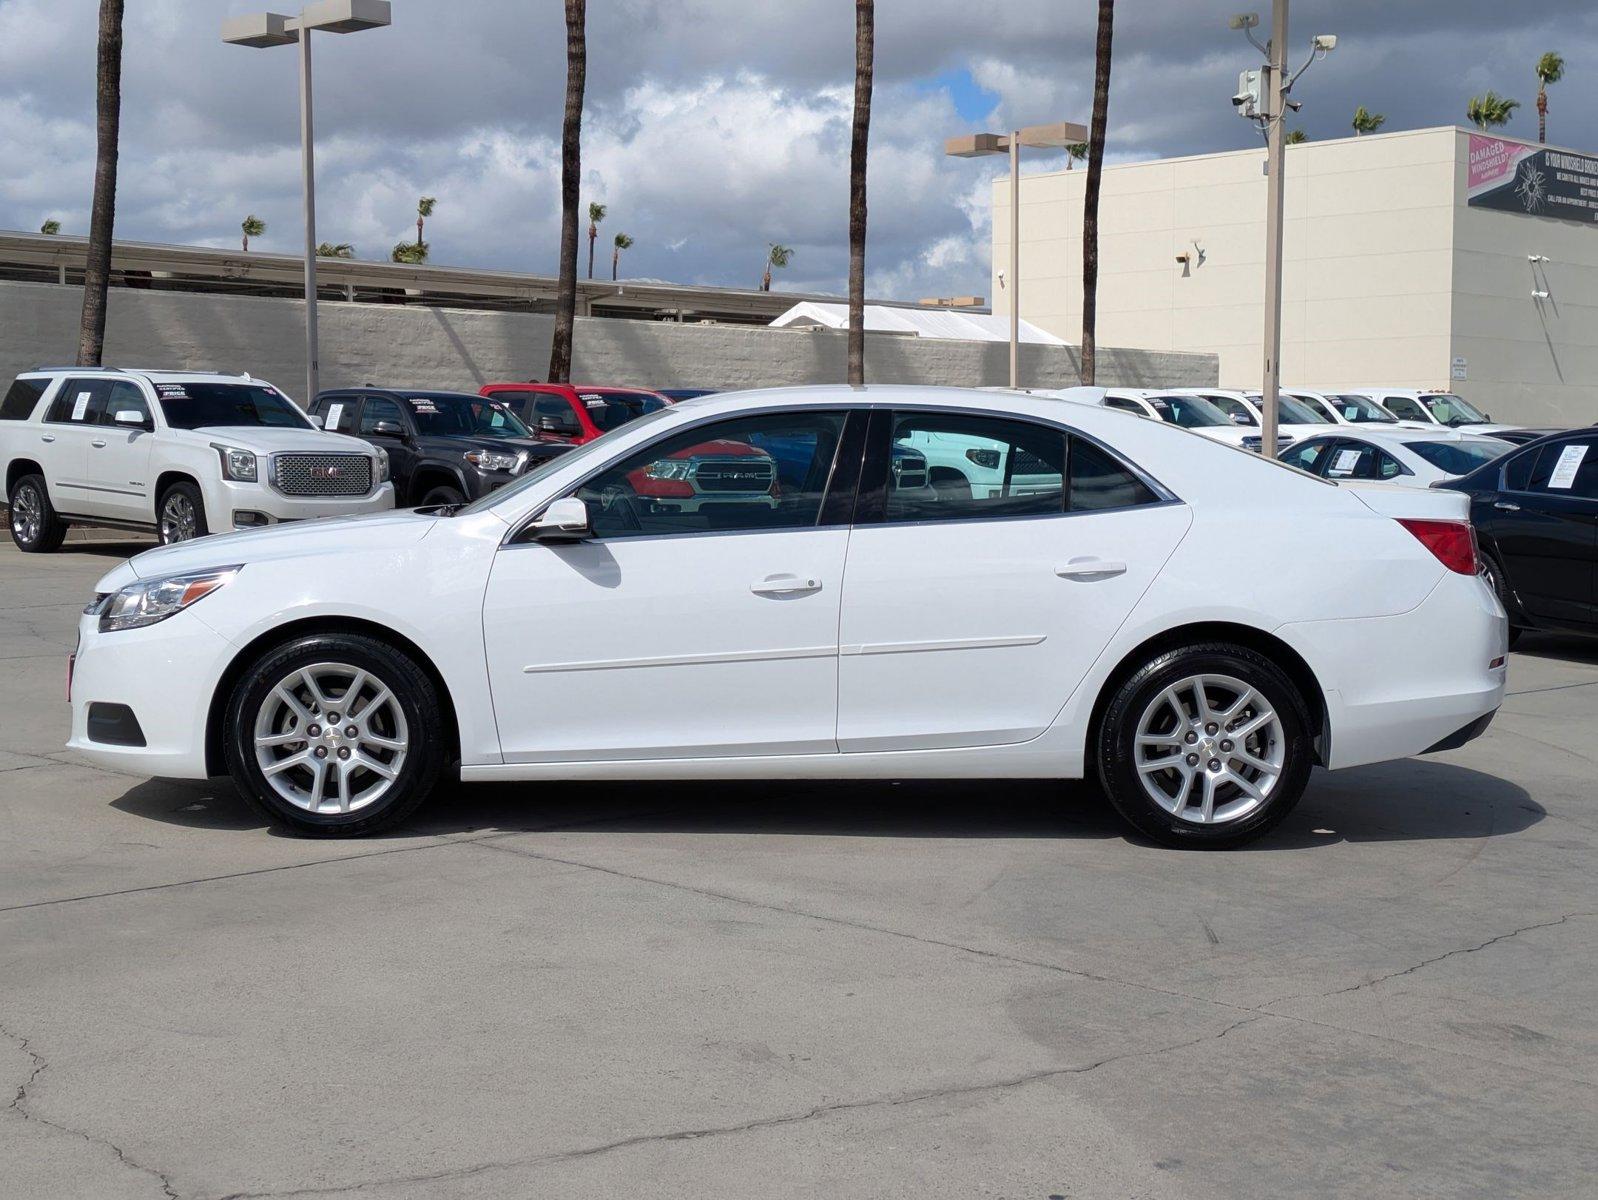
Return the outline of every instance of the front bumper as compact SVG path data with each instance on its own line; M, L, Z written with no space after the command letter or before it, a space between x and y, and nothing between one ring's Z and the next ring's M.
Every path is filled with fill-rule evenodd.
M283 522L340 516L350 516L391 510L396 506L393 484L386 481L365 496L287 496L267 485L214 479L204 485L207 523L212 532L224 532ZM265 520L239 519L239 514L257 514Z
M98 766L141 775L199 779L207 777L205 746L210 704L216 683L231 656L231 645L190 612L183 612L146 628L100 633L96 616L82 616L71 680L72 733L67 746ZM139 746L98 739L107 736L103 723L90 724L90 705L120 705L130 709L146 744Z

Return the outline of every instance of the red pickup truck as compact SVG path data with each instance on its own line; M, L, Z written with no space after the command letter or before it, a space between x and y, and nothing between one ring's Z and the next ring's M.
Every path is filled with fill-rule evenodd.
M607 386L581 386L553 383L521 382L488 383L480 388L480 394L505 404L540 438L582 444L636 418L667 406L672 401L658 393L644 389Z

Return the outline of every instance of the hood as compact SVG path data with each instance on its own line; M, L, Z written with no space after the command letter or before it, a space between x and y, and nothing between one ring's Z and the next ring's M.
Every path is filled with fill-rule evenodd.
M426 535L441 518L408 510L392 511L287 523L259 529L216 535L147 551L132 558L127 565L133 575L144 578L231 565L294 557L347 554L352 544L360 546L363 551L412 545Z
M281 452L300 453L352 453L374 458L372 447L362 440L346 435L313 429L264 426L224 426L172 432L180 435L187 434L208 444L217 443L249 450L262 455Z

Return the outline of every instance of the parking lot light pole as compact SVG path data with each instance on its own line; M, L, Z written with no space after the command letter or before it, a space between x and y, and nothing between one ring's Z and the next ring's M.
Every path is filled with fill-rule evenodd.
M945 155L966 158L997 154L1008 154L1010 169L1010 235L1008 280L1010 326L1009 333L1009 387L1018 388L1019 302L1019 244L1020 166L1019 151L1022 146L1060 148L1085 141L1088 135L1085 126L1061 122L1053 124L1024 127L1006 134L982 133L959 136L945 140Z
M319 391L314 160L311 31L317 29L333 33L350 33L391 24L390 0L321 0L305 7L298 17L268 12L235 17L223 22L222 39L226 43L261 49L298 43L300 51L300 91L304 222L304 287L306 310L306 407Z

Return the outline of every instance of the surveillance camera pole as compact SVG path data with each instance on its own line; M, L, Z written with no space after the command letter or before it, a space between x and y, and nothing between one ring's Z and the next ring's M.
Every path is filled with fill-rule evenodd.
M1284 160L1286 88L1291 83L1287 72L1288 0L1273 0L1272 29L1267 62L1261 77L1261 101L1267 136L1267 203L1263 358L1261 455L1276 458L1280 369L1283 254Z

